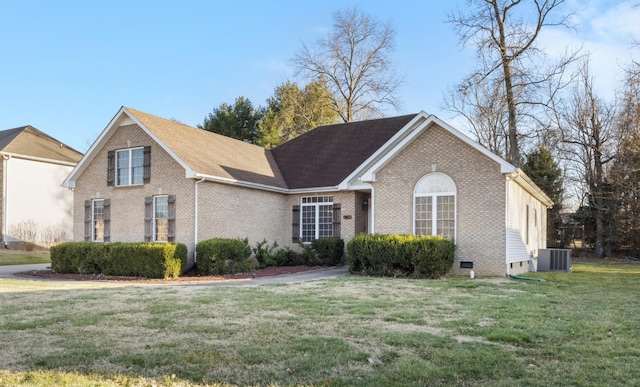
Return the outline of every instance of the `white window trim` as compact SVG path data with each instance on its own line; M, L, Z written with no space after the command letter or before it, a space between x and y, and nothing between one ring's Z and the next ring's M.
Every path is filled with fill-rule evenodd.
M320 205L326 205L331 206L333 212L334 199L333 195L319 195L317 196L305 196L300 198L300 222L299 220L300 227L300 231L299 240L304 244L310 244L312 241L304 241L304 227L303 216L304 212L303 207L315 207L315 234L313 239L320 239ZM310 203L304 203L304 199L315 197L331 198L331 201L327 201ZM333 225L333 219L332 221L332 227ZM333 229L332 234L333 236Z
M159 195L153 196L152 211L153 215L152 226L152 239L154 242L163 243L168 242L169 238L168 237L169 228L168 230L169 214L168 212L169 210L168 195ZM157 231L156 204L158 198L167 198L167 240L157 240Z
M144 172L144 147L133 147L135 148L130 148L118 150L115 151L115 186L119 187L132 186L137 186L144 185L144 178L142 183L134 184L132 182L133 176L132 157L132 153L134 150L143 149L143 174ZM118 163L119 160L118 155L121 152L128 152L128 168L127 166L128 174L128 180L127 184L119 184L119 171L120 169Z
M104 199L92 199L91 204L91 240L92 242L96 242L103 243L104 241ZM101 240L97 240L96 237L96 226L95 228L96 223L95 204L97 202L102 202L103 204L102 209L103 207L103 239Z
M413 235L417 235L416 232L416 198L421 197L431 197L432 217L431 236L438 236L437 229L437 198L441 196L453 196L454 206L454 228L452 240L455 242L457 238L457 228L458 224L457 213L457 189L454 191L448 191L429 193L416 193L415 189L422 180L429 176L436 175L440 175L445 177L450 180L454 184L452 180L448 175L437 172L424 175L418 182L414 188L413 199L413 206L412 210L413 214L412 231Z

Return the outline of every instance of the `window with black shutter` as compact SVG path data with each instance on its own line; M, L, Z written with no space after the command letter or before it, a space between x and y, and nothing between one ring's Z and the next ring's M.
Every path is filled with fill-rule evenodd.
M168 210L169 214L168 221L168 242L175 242L175 234L176 212L175 208L176 204L176 195L169 195L168 200Z
M146 242L175 242L176 204L176 195L158 195L154 196L145 197L145 231L144 238Z
M144 238L145 242L151 242L153 235L153 196L147 196L144 200L145 209L144 222Z
M293 236L305 243L308 243L315 239L327 238L340 236L340 203L333 203L333 196L329 195L324 196L319 196L301 197L301 206L298 206L298 214L296 219L294 206L294 219ZM295 221L299 222L297 226L295 225Z
M88 242L92 240L92 200L85 200L84 206L85 208L84 216L85 214L84 223L84 241Z
M150 169L151 161L151 147L149 146L145 146L144 149L143 154L144 152L143 158L144 156L143 163L143 180L144 184L146 184L150 183L150 175L151 167Z
M115 151L111 150L113 151L108 151L108 157L107 176L107 186L114 186L115 182Z
M294 243L298 243L300 239L300 206L298 205L294 205L292 211L292 242Z
M103 241L106 242L110 242L110 211L111 213L110 199L104 199L103 204Z
M341 207L340 203L334 203L333 208L333 236L336 237L341 237Z

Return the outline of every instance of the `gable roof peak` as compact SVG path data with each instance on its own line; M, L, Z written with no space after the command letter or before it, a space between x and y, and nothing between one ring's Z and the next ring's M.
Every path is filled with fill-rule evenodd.
M417 114L408 115L334 124L317 127L303 134L276 147L271 150L279 166L284 178L291 189L301 189L319 187L336 187L340 184L396 134L415 119Z
M30 125L27 125L19 127L0 131L0 152L17 156L21 156L42 161L74 165L81 159L82 153L76 150L47 134Z

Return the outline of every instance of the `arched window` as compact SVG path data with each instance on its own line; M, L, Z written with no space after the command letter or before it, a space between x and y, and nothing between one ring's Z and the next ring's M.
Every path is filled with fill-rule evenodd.
M438 235L454 239L456 227L455 228L456 214L455 206L456 200L456 189L455 184L451 178L444 174L435 172L427 175L420 179L416 185L414 191L414 235Z

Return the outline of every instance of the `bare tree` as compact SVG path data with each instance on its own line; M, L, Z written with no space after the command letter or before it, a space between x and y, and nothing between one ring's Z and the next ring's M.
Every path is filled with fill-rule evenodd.
M605 183L606 166L615 158L615 106L605 102L598 97L593 88L593 80L589 73L588 61L586 59L579 73L579 78L573 87L572 94L564 105L560 104L555 106L556 120L562 135L562 141L565 146L565 155L567 167L578 173L574 177L585 183L586 196L582 200L588 200L587 206L592 209L596 225L595 246L596 257L604 257L605 223L605 215L608 210L607 197L610 193Z
M310 47L303 43L301 50L293 56L292 61L298 74L302 74L313 80L322 78L326 79L332 95L332 107L344 122L375 116L381 116L383 108L387 106L398 108L399 102L394 94L402 82L396 75L391 63L390 54L394 48L395 32L390 23L381 23L356 8L334 13L334 28L332 32L318 39L314 46Z
M613 214L615 218L614 231L615 241L618 248L630 248L631 256L638 257L640 253L640 70L640 64L633 62L626 71L626 75L619 98L619 110L616 121L618 141L615 160L606 177L613 188L616 208Z
M477 141L492 152L506 158L508 151L508 120L506 114L506 101L501 90L500 82L482 82L472 84L460 85L457 89L451 90L445 100L445 107L464 118Z
M11 236L20 241L24 242L25 249L30 252L36 245L36 241L38 233L38 224L34 220L30 219L25 221L24 221L11 225L9 231Z
M543 27L552 26L568 26L566 15L554 21L551 16L566 0L536 0L524 2L520 0L467 0L469 13L458 12L450 15L448 21L459 34L461 44L475 46L480 68L463 82L464 89L475 87L484 88L487 81L491 86L497 81L502 87L500 99L504 99L505 108L499 115L506 114L507 129L507 159L517 166L521 165L521 146L519 138L523 133L521 117L529 115L526 106L545 105L549 102L540 98L539 91L550 79L563 73L566 66L575 59L576 54L570 54L548 69L542 69L539 63L544 54L535 44ZM522 16L533 15L529 20ZM526 5L532 5L531 9L526 9ZM535 119L536 113L529 116Z

